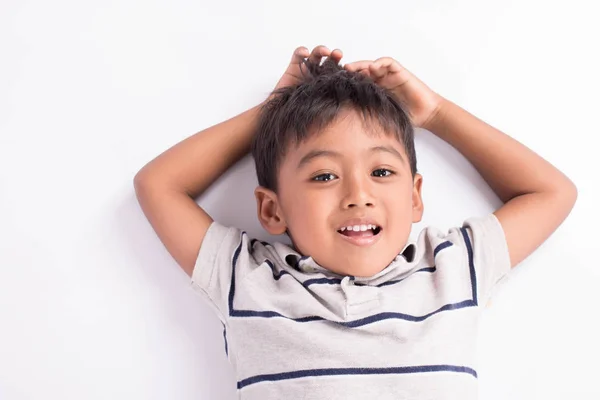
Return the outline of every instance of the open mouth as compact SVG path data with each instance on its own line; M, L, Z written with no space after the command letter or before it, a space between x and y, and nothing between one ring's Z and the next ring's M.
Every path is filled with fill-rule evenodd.
M358 238L361 237L372 237L377 235L381 232L382 228L376 225L363 225L359 226L347 227L340 228L337 232L345 236Z

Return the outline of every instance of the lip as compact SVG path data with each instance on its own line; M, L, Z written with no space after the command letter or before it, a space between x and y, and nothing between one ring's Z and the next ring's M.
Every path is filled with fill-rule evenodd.
M347 236L339 232L337 232L343 239L354 245L361 247L365 247L370 246L377 242L380 238L382 234L383 230L379 230L381 231L376 235L369 237L353 237Z

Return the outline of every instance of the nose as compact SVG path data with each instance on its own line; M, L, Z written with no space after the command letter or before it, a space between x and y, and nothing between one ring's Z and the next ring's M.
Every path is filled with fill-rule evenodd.
M375 204L372 192L371 183L367 177L357 176L353 176L346 179L343 186L344 194L342 201L343 208L363 207L364 206L371 207Z

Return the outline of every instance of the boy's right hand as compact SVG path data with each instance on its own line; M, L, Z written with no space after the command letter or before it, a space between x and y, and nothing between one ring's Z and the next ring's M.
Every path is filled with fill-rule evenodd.
M313 49L313 50L310 54L307 48L303 46L297 48L294 52L289 65L277 84L274 90L298 84L302 80L302 76L308 72L303 62L305 58L309 58L309 60L315 63L320 63L323 57L330 57L338 64L343 55L342 51L339 49L335 49L331 52L325 45L319 45Z

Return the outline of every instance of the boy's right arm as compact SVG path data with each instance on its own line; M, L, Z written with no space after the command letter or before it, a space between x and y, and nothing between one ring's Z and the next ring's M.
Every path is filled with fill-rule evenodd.
M172 256L187 274L191 277L205 235L213 220L204 210L197 205L194 199L205 191L217 178L249 152L252 138L256 130L261 106L273 97L272 93L264 102L236 116L193 135L170 148L145 165L135 176L134 181L136 195L143 211L159 238ZM323 57L332 57L338 64L344 54L338 49L331 51L324 45L316 46L310 53L306 47L298 47L294 52L288 68L278 82L274 90L298 83L301 75L303 59L307 57L315 63L320 63Z
M234 117L195 134L178 143L158 156L143 167L134 177L134 185L137 198L143 211L159 238L171 255L187 274L191 277L202 242L207 231L213 220L202 208L197 205L194 199L206 190L224 172L248 153L253 135L257 126L260 104Z

